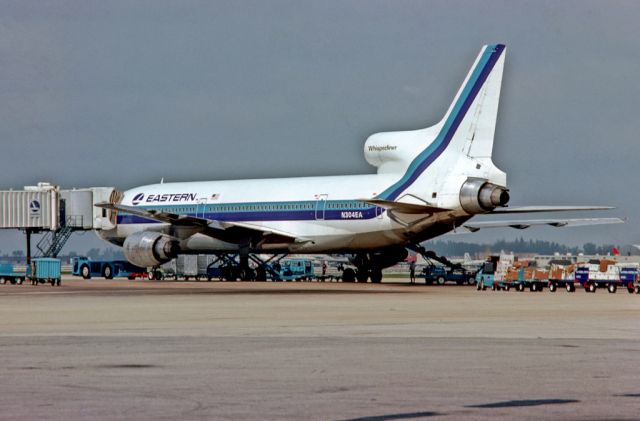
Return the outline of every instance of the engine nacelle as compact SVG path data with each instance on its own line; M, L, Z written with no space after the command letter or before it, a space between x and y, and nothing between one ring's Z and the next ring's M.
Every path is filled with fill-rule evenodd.
M462 186L460 190L460 202L463 209L467 212L471 214L483 213L491 211L497 207L502 207L506 206L509 200L508 190L504 187L493 184L484 179L476 178L469 178Z
M130 235L126 238L123 245L123 249L126 259L133 264L142 267L151 267L159 265L168 261L176 257L178 250L177 242L167 235L155 232L139 232Z

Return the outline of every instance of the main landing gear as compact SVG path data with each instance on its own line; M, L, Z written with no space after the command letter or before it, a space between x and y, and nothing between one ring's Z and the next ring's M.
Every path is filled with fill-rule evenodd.
M383 277L382 270L404 260L408 256L408 251L403 247L367 252L357 253L350 258L350 262L355 266L355 270L351 268L344 269L342 277L343 282L357 282L362 283L366 282L370 279L372 283L381 283Z
M273 280L279 277L276 272L279 267L279 261L288 255L282 254L272 255L269 259L265 260L253 254L239 253L241 254L219 254L215 263L221 263L217 271L220 279L226 281L266 281L269 274ZM254 262L254 268L250 267L250 262Z

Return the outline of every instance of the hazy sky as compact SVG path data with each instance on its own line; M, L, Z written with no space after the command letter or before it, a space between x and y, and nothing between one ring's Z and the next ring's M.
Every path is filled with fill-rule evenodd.
M639 242L637 176L640 91L640 2L598 1L294 1L0 1L0 116L2 188L18 188L44 179L66 187L107 185L124 189L151 182L264 177L369 173L374 171L363 158L363 144L368 135L379 131L416 129L436 123L443 114L483 43L504 42L508 48L494 155L495 164L507 172L513 205L554 204L609 204L619 209L600 215L629 217L625 226L569 229L504 230L455 237L467 241L523 236L572 243L588 241L623 243ZM8 250L19 236L0 232L0 248Z

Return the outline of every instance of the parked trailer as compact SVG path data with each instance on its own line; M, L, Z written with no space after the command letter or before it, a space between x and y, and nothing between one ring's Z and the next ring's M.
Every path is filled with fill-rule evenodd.
M103 277L106 279L111 279L115 277L125 277L129 279L134 279L142 274L146 274L146 269L136 266L125 260L92 260L86 257L74 257L72 260L72 276L81 276L85 279L90 279L93 277Z
M514 266L507 269L507 273L505 276L503 281L497 283L493 289L496 290L502 289L508 291L513 288L514 289L521 292L527 289L533 292L542 292L547 285L548 281L548 272L544 270L540 270L534 267L528 266L529 262L517 262Z
M564 288L568 292L575 292L576 289L575 282L576 284L575 275L576 266L571 264L550 264L548 287L550 292L556 292L558 288Z
M598 263L584 263L578 264L575 274L575 278L585 290L587 292L595 293L598 288L607 288L609 293L616 293L618 286L625 286L629 292L633 292L635 289L634 283L638 275L638 265L629 263L619 264L611 260L603 260Z
M0 263L0 283L3 284L9 283L13 285L18 284L22 284L26 278L26 274L22 272L15 272L13 264L9 263Z
M31 260L31 265L27 267L26 275L31 281L33 286L39 283L49 283L53 286L55 285L60 286L61 282L61 263L60 259L52 258L35 258Z

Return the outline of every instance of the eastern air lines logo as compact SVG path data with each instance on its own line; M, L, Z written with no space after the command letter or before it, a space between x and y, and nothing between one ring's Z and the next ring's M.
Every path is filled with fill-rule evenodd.
M142 202L148 203L159 202L182 202L195 201L197 198L197 194L193 193L182 193L160 194L150 194L145 197L145 193L139 193L132 198L132 203L134 206L139 204Z
M32 216L36 216L40 215L41 209L41 205L39 201L37 200L32 200L29 205L30 212Z

